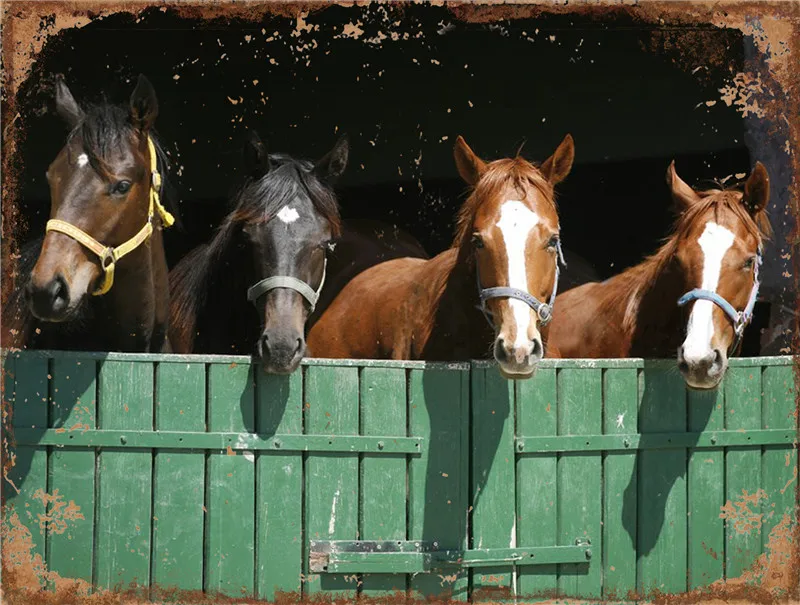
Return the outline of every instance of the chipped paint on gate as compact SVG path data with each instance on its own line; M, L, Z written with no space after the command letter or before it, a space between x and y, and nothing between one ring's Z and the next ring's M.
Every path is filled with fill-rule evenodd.
M337 504L340 494L340 490L338 487L335 492L333 497L330 516L328 528L328 533L331 537L335 532L336 518L336 512Z

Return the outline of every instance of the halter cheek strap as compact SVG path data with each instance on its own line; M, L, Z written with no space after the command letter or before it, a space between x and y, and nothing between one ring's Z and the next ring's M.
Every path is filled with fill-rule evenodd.
M247 294L247 300L255 303L256 300L271 290L279 288L291 289L297 292L309 303L310 309L309 313L313 313L320 294L325 282L327 263L327 256L324 261L322 278L319 286L316 291L305 282L297 278L290 276L274 276L263 279L248 289Z
M739 312L726 300L715 292L699 288L691 290L680 297L677 303L681 307L693 301L700 300L707 300L717 305L726 315L732 323L735 334L735 339L731 350L736 351L743 336L744 329L752 319L754 307L757 300L760 286L759 271L762 261L762 248L759 243L754 266L754 281L747 304L743 311Z
M482 288L479 272L476 264L476 275L480 301L480 309L491 326L493 327L492 314L485 305L487 301L494 298L509 298L519 300L525 303L536 312L542 327L550 322L557 293L560 270L561 265L566 266L563 256L560 240L557 244L557 255L555 263L555 276L553 288L548 302L544 303L525 291L509 287L500 287Z
M153 230L152 221L157 210L164 226L169 228L174 222L174 218L161 203L160 194L162 179L157 167L158 159L152 138L148 136L148 148L150 156L151 182L149 194L149 206L147 223L130 239L116 247L105 246L79 228L65 221L58 219L50 219L46 226L46 232L54 231L62 233L74 239L99 257L101 266L104 273L104 280L100 287L91 294L98 296L107 293L113 285L116 262L144 243L152 234Z

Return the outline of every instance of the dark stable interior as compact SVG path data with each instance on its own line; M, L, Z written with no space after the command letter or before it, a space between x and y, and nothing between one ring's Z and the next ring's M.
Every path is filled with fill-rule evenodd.
M448 247L465 189L452 160L452 146L459 133L484 160L514 155L522 143L525 157L542 162L569 132L575 138L576 158L572 173L558 189L563 245L590 261L603 279L653 253L670 229L673 217L664 173L673 158L681 178L694 185L750 171L742 115L719 99L719 90L743 65L742 37L739 31L720 29L696 30L700 44L722 49L723 60L693 68L673 43L680 33L624 18L595 19L577 15L547 15L531 19L478 23L461 22L444 6L329 7L302 18L268 15L262 21L185 19L174 8L151 8L137 16L113 15L51 37L19 96L24 128L18 158L22 171L22 215L27 225L23 241L42 234L50 210L45 170L63 144L66 130L53 111L51 76L61 72L79 103L105 97L126 104L138 73L144 73L154 85L161 105L156 129L172 160L171 183L177 190L182 227L166 233L168 261L173 266L188 250L211 237L242 171L241 148L248 128L256 129L269 149L315 160L329 150L342 132L350 136L350 162L338 186L343 217L381 219L410 231L432 255ZM758 354L759 330L767 323L768 311L762 303L746 335L743 354Z

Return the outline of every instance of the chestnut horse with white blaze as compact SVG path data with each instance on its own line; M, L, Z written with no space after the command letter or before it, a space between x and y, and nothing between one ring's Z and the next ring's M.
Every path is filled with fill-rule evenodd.
M739 346L744 328L751 319L759 285L758 273L763 239L769 236L770 230L765 211L769 198L769 180L765 167L758 162L741 190L733 188L696 191L677 176L673 162L668 168L667 179L675 203L680 213L673 233L659 251L639 264L601 283L586 284L557 296L558 312L550 328L548 344L563 358L671 357L677 349L678 366L688 386L697 389L715 389L724 376L728 358Z
M560 254L559 223L554 197L554 186L567 176L574 160L574 144L568 134L555 153L538 168L520 156L484 163L459 136L453 152L460 176L474 189L460 210L454 246L429 260L402 258L380 263L353 278L309 332L308 343L310 352L317 357L420 360L465 360L484 357L491 349L503 375L509 378L529 378L544 353L541 326L549 321L558 278Z

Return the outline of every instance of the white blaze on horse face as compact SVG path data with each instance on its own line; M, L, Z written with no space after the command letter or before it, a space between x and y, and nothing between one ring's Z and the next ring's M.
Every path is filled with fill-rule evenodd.
M539 216L522 202L514 200L508 200L501 205L499 221L495 224L500 229L505 246L508 263L508 286L528 293L528 287L526 249L529 236L532 230L539 222ZM530 347L530 339L528 335L531 318L531 309L525 302L515 299L508 299L515 319L516 329L514 347Z
M709 221L698 241L703 254L702 289L715 292L718 286L722 265L723 258L734 242L734 234L726 228ZM714 303L706 300L696 300L689 318L686 339L683 344L684 350L684 358L690 363L699 361L714 353L711 342L714 334L713 315Z
M289 206L284 206L276 215L278 219L287 224L291 224L299 218L299 214L296 209L292 208Z
M80 168L81 167L85 166L89 161L87 154L83 153L81 153L77 158L77 164Z

